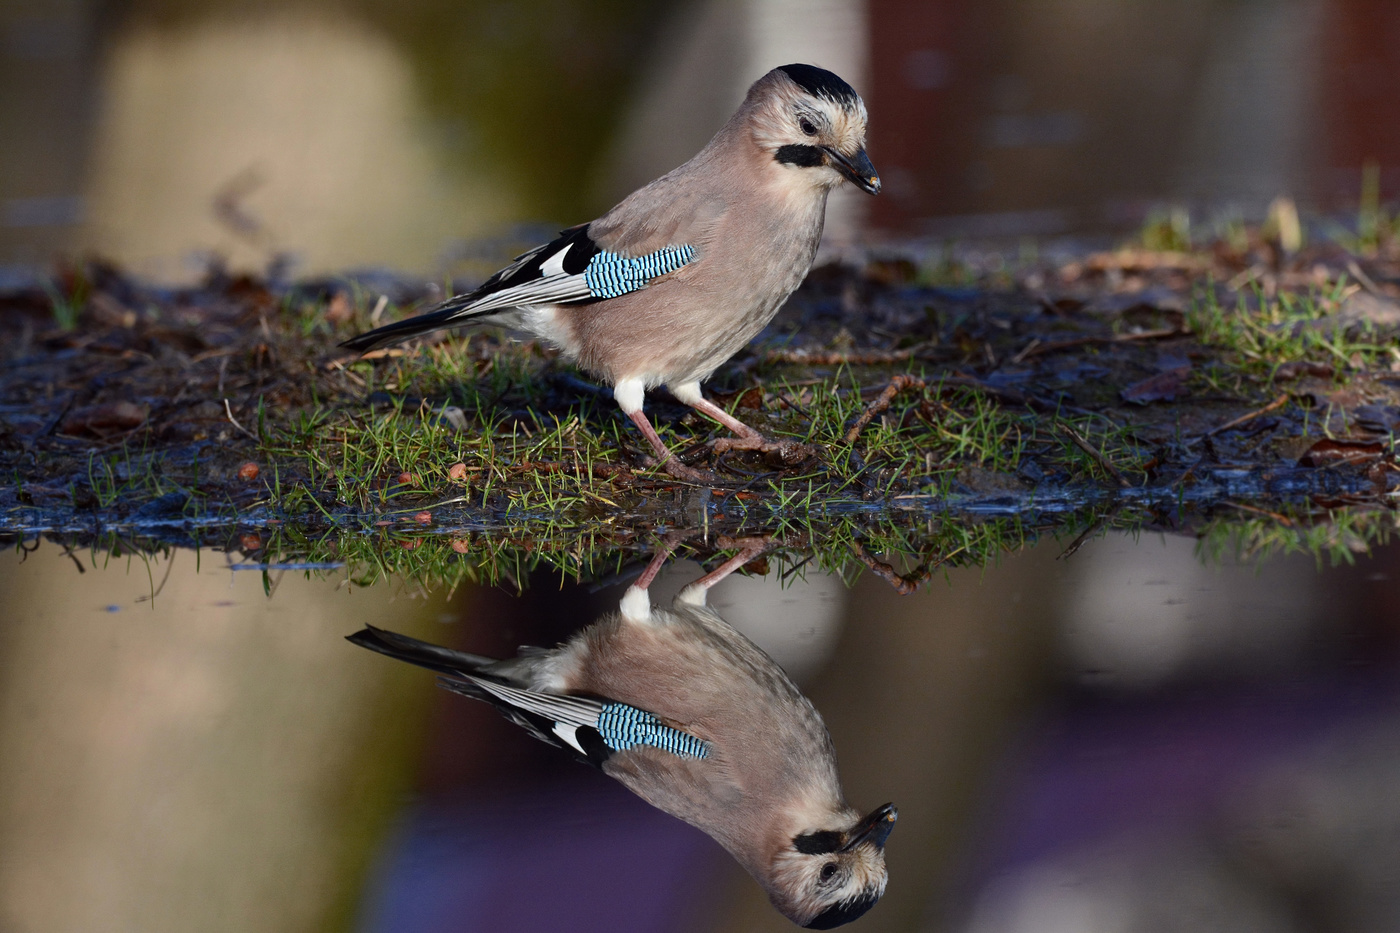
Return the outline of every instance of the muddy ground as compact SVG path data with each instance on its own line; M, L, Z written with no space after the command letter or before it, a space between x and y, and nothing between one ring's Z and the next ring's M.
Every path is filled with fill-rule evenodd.
M986 559L1047 532L1075 542L1104 527L1167 528L1240 548L1303 547L1345 555L1390 534L1399 479L1393 446L1400 412L1400 253L1392 242L1364 251L1328 242L1291 254L1259 235L1175 251L1134 248L1026 259L986 250L886 246L857 261L818 267L761 338L715 374L708 391L756 427L812 443L814 456L792 465L734 452L716 460L704 443L721 433L660 393L647 406L689 462L716 472L715 484L683 484L646 466L644 444L600 389L542 348L490 332L444 335L359 359L335 345L373 323L424 309L441 295L420 281L385 275L281 283L212 270L198 288L159 289L94 261L0 291L0 535L20 546L42 534L78 548L134 552L177 545L215 545L258 567L350 566L355 574L407 573L427 581L522 578L541 562L572 574L601 577L624 566L660 534L682 537L703 557L743 536L770 535L795 558L845 570L872 569L904 588L944 565Z

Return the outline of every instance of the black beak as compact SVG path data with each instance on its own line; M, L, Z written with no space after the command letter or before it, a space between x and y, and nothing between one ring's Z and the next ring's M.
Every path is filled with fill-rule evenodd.
M853 156L847 157L832 147L824 147L834 166L842 175L867 193L874 195L881 191L881 182L875 169L864 150L859 148Z
M882 849L896 822L898 814L896 807L891 803L887 803L872 812L861 820L851 832L841 851L848 851L861 844L868 842L878 849Z

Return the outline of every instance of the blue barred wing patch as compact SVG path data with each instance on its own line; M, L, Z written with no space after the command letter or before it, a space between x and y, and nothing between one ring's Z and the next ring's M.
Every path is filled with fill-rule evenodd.
M658 748L684 758L705 759L710 751L706 742L687 733L664 724L654 715L630 706L618 703L604 703L596 727L607 746L615 751L623 751L638 745L646 745Z
M666 247L641 257L631 258L604 250L598 252L591 257L583 273L590 294L596 299L614 298L642 288L651 280L680 268L695 259L695 249L687 245L673 247Z

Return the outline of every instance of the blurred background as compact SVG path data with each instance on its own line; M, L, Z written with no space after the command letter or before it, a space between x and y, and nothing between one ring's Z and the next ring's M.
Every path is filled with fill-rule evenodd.
M35 267L74 253L95 252L158 278L181 279L203 270L212 255L256 271L280 256L304 274L373 265L414 273L484 272L513 245L521 225L562 226L594 217L628 191L685 160L707 140L759 74L789 60L819 63L850 79L871 105L870 152L887 185L882 198L838 197L828 231L832 245L892 237L1029 236L1126 231L1164 204L1189 207L1196 217L1259 217L1280 193L1318 211L1354 207L1366 180L1393 199L1400 191L1400 5L1384 0L360 0L7 0L0 16L0 267Z

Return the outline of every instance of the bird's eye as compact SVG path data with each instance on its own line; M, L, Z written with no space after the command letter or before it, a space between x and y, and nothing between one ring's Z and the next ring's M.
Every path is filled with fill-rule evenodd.
M799 124L803 133L809 136L814 136L818 134L818 129L814 123L810 120L805 118L801 118Z
M820 871L820 880L823 882L828 882L836 875L838 868L835 862L827 862L822 867Z

